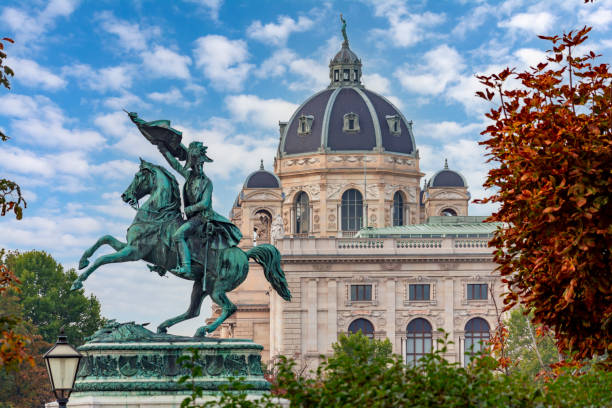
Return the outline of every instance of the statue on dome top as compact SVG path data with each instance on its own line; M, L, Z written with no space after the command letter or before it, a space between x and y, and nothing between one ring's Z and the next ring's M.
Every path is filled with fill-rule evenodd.
M346 21L343 17L342 13L341 12L340 17L342 24L342 29L341 29L344 40L344 42L348 44L348 40L346 30Z

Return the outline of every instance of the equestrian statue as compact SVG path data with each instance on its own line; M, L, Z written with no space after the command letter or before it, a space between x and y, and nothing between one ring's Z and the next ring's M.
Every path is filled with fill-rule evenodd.
M79 269L87 268L73 283L72 290L82 289L83 283L98 267L106 264L142 260L148 262L148 268L162 276L169 272L174 275L194 282L189 307L185 313L166 320L158 326L157 333L166 333L168 328L178 323L199 316L203 299L208 296L221 307L222 313L214 322L198 329L194 335L200 338L213 331L238 309L225 295L246 280L250 257L263 267L265 277L280 296L289 302L292 298L280 262L280 253L273 245L263 244L254 247L245 252L237 246L242 237L240 230L228 219L214 211L212 207L212 182L204 173L204 163L213 161L207 155L207 147L200 142L191 142L187 148L181 143L182 133L172 128L167 120L146 122L133 112L128 112L129 117L146 139L156 146L169 165L185 179L182 195L185 217L181 211L181 195L177 180L166 168L140 159L140 168L121 197L136 210L136 215L126 234L126 242L122 242L109 235L102 236L95 244L85 251L79 262ZM111 246L117 252L98 257L90 267L89 258L104 244ZM139 201L147 195L146 201L140 206Z

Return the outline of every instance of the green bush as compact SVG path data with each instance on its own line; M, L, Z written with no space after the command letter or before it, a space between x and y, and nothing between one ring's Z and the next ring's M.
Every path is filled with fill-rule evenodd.
M557 377L546 382L522 371L514 371L507 375L499 373L497 361L484 353L477 356L469 367L463 367L457 363L450 363L443 357L449 343L445 334L438 340L436 350L426 356L415 366L404 364L401 357L392 353L390 341L371 340L360 333L348 336L340 336L331 357L323 357L317 369L305 375L298 370L296 361L283 357L276 363L273 384L273 393L290 401L292 407L362 407L373 408L398 407L612 407L612 373L603 371L593 364L576 373L565 370ZM218 403L206 405L224 407L272 407L272 396L266 396L258 402L246 401L246 391L241 391L237 381L231 384L232 391L224 390ZM184 407L194 406L192 398Z

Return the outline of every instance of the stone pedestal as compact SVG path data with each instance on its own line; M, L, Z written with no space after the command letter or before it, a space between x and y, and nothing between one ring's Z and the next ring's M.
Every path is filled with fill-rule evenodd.
M256 399L269 390L269 383L264 379L261 364L261 351L263 347L249 340L180 337L166 334L156 334L139 325L131 323L120 324L112 322L100 330L85 344L77 349L84 355L79 366L76 383L68 405L75 408L111 407L134 408L154 407L159 408L179 407L182 400L191 393L186 384L178 383L181 377L190 373L189 369L184 367L178 359L182 356L188 356L195 365L201 367L201 374L188 381L203 390L204 400L217 399L220 387L230 387L229 377L233 377L250 386L248 392L249 398Z

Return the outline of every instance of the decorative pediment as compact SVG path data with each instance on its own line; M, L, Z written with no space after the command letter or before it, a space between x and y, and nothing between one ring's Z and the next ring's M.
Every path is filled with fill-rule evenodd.
M446 199L444 200L453 199L468 199L468 197L457 192L446 191L442 191L442 192L437 193L430 196L430 199Z
M273 192L260 191L256 191L247 195L246 194L242 201L279 201L282 199L280 194Z

